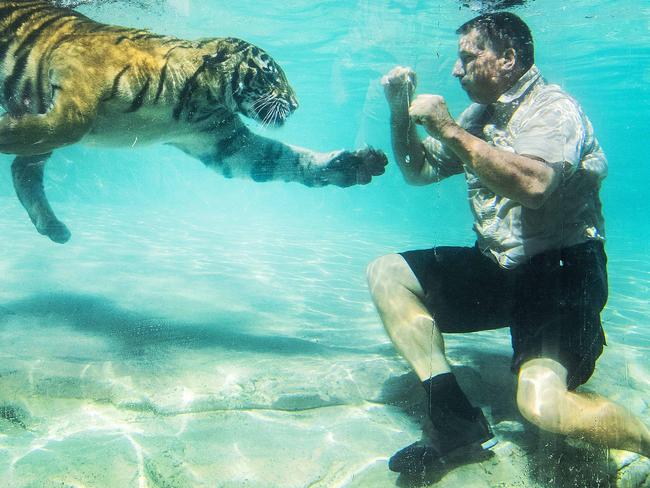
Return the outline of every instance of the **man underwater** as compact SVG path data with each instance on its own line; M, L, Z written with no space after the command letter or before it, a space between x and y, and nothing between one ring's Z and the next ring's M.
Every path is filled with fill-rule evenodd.
M608 447L630 450L650 457L650 430L625 409L604 398L574 391L591 377L606 340L599 317L608 297L604 228L599 189L607 171L607 160L581 107L557 85L546 84L534 62L533 38L527 25L513 13L499 12L480 15L459 27L459 52L452 72L473 102L455 122L450 116L443 96L425 94L414 97L417 75L409 68L395 67L382 80L389 105L394 156L407 184L427 185L464 172L477 240L474 247L439 247L383 256L369 264L368 279L373 300L392 342L419 377L428 396L427 413L433 427L422 440L399 451L389 461L390 470L411 475L423 473L435 461L469 448L494 444L493 433L480 408L474 407L461 389L445 356L443 334L510 327L513 349L512 371L518 373L517 405L522 415L540 428ZM421 141L414 124L421 125L430 136Z

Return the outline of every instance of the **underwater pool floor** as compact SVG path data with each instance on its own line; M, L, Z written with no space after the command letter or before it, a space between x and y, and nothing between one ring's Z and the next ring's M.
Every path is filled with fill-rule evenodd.
M153 207L134 214L133 210L75 204L65 218L74 235L66 246L55 245L35 233L22 210L13 200L2 199L4 237L0 249L0 478L7 487L249 487L253 488L426 486L455 487L650 487L650 461L625 452L600 450L539 433L521 418L514 405L514 378L509 372L510 339L504 330L448 338L448 351L461 383L491 421L500 441L489 456L464 465L451 465L423 480L403 480L387 469L387 460L395 451L419 438L424 398L416 380L389 344L367 294L364 277L366 262L400 244L394 236L363 226L331 228L314 236L307 227L252 218L238 219L178 212ZM610 252L611 297L605 315L609 345L586 389L606 394L650 422L649 321L650 266L642 250Z

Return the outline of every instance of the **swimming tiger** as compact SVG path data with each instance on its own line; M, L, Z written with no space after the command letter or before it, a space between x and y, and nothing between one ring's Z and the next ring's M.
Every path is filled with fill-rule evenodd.
M298 106L296 96L281 67L262 49L244 40L232 38L207 38L191 41L142 30L98 23L72 9L60 8L41 0L0 1L0 103L6 112L0 116L0 152L16 155L11 167L14 189L38 232L59 243L67 242L71 235L65 224L57 219L49 204L43 188L44 167L54 149L77 143L120 147L149 143L165 143L174 146L225 176L247 178L260 182L273 180L294 181L309 186L364 184L384 172L387 161L384 152L368 147L354 151L342 150L324 153L289 145L255 134L244 125L240 115L271 126L280 126Z

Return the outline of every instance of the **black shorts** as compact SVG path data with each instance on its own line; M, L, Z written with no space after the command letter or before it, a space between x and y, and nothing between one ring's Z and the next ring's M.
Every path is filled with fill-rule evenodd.
M425 293L424 303L442 333L459 333L510 327L513 350L512 370L516 373L525 361L535 358L551 358L561 363L568 371L568 388L573 389L586 382L593 373L596 361L602 352L605 340L600 318L600 314L607 300L608 290L606 264L607 260L603 244L597 240L539 254L513 269L503 269L490 258L482 254L477 247L442 247L401 253L419 281Z

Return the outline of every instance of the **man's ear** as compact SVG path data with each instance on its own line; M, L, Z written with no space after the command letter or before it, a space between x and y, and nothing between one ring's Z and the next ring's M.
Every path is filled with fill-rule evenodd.
M517 60L516 51L512 48L507 48L503 53L501 59L502 65L502 69L509 71L513 71L515 68Z

